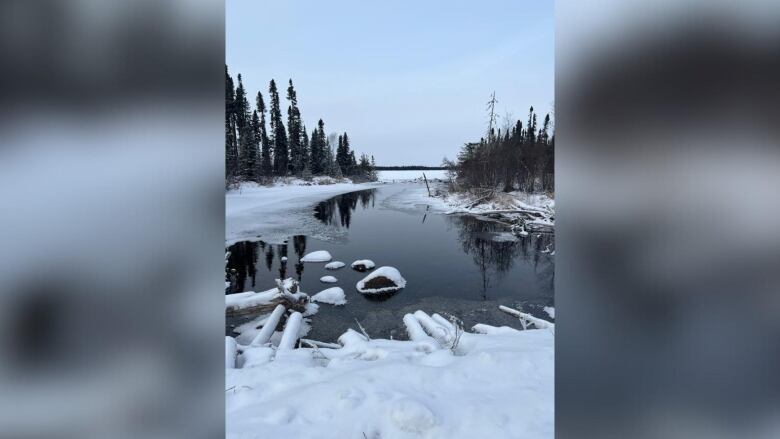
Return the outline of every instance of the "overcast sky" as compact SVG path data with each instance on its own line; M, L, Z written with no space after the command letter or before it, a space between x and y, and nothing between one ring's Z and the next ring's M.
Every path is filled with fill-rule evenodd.
M258 89L267 97L268 80L275 78L284 99L287 81L293 78L303 118L309 133L320 117L325 121L326 133L347 131L355 150L374 155L379 165L439 165L443 157L454 158L464 142L478 140L487 128L486 103L494 90L499 101L497 108L502 118L507 113L524 121L531 104L542 115L553 110L554 90L554 37L553 0L441 1L388 1L342 0L309 2L286 1L228 0L227 5L227 62L232 76L241 73L252 104Z

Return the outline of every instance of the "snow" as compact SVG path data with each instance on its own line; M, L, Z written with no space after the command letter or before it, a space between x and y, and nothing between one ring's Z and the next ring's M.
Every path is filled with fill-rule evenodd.
M336 277L332 276L324 276L320 278L320 281L324 283L335 283L338 281Z
M329 270L336 270L341 268L345 266L345 263L340 261L334 261L325 265L325 268Z
M377 183L354 184L346 182L331 184L319 184L326 182L321 179L312 184L300 180L290 179L270 187L263 186L253 183L243 183L239 189L228 191L225 198L226 245L245 240L257 240L261 238L266 242L280 244L288 237L296 234L315 235L322 234L321 225L311 214L309 208L318 202L339 194L376 187Z
M555 319L555 308L553 307L544 307L544 311L551 317L549 318Z
M339 287L333 287L324 290L318 293L311 297L311 300L317 302L330 304L335 305L345 305L347 302L344 290Z
M402 277L400 273L396 268L388 266L384 266L377 269L368 275L356 284L356 288L362 293L367 294L374 294L388 292L392 292L405 287L406 285L406 280ZM398 287L372 288L365 288L365 284L371 280L381 276L390 279Z
M281 257L281 262L283 262L283 263L288 261L288 257L284 256Z
M351 265L352 268L354 268L361 265L365 267L367 269L372 269L375 267L375 263L371 260L365 259L361 260L358 260L354 261Z
M301 262L329 262L332 258L331 254L327 251L323 250L307 253L302 259L301 257Z
M448 179L446 170L418 170L412 171L405 170L401 171L377 171L379 181L386 182L414 181L423 179L423 172L430 183L431 180L446 180Z
M240 355L242 367L226 369L226 437L290 437L306 439L377 438L407 439L424 437L430 439L489 437L494 438L552 438L554 434L554 334L548 330L533 329L508 331L485 325L479 327L486 333L462 332L456 350L436 341L420 323L420 318L440 326L434 329L441 334L452 333L453 324L420 311L404 316L404 322L414 320L418 340L405 341L368 338L349 328L339 339L340 346L276 350L268 347L246 347ZM421 349L423 335L434 349Z

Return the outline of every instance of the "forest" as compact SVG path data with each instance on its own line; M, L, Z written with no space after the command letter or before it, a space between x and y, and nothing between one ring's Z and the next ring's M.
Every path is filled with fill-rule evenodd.
M489 193L498 190L505 192L520 191L528 193L554 193L554 146L555 138L550 115L546 114L540 127L533 107L530 107L527 121L524 127L521 120L511 123L507 119L503 131L495 128L497 117L494 110L496 100L494 95L488 103L489 123L487 134L478 141L467 143L461 148L456 162L445 160L443 165L454 172L451 189L456 191Z
M354 181L373 181L377 179L373 156L362 154L357 159L347 132L326 134L324 122L320 118L310 135L301 116L297 94L291 78L286 91L287 109L286 127L283 116L277 84L273 79L269 82L267 103L261 91L256 93L254 110L249 102L248 94L243 84L241 73L237 75L237 86L225 65L225 168L226 188L235 188L242 182L255 182L269 185L278 177L299 177L307 181L316 176L327 176L339 179L346 177Z

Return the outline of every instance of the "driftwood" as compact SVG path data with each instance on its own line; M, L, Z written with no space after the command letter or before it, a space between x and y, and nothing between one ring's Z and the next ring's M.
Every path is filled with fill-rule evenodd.
M425 173L422 173L426 186L429 198L430 196L431 198L431 194L427 179L425 175Z
M270 313L275 309L277 305L283 305L288 310L304 312L308 301L304 298L297 301L298 302L292 300L288 297L278 297L269 302L247 307L239 308L234 308L232 307L226 308L226 317L241 317Z

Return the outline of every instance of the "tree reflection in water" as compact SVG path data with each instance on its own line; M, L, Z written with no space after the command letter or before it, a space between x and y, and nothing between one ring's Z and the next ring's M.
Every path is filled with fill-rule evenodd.
M554 247L554 234L548 233L533 233L526 237L514 237L508 233L507 226L496 221L484 220L468 215L447 216L450 225L456 228L459 241L464 252L472 257L473 261L480 271L482 279L482 299L487 301L487 294L492 279L499 280L511 269L516 260L520 260L533 266L539 278L553 286L554 278L554 263L547 257L541 258L549 253L541 253Z
M376 189L361 190L340 195L319 203L315 208L315 217L326 225L340 226L346 228L350 228L352 212L356 210L359 202L363 209L374 207ZM338 211L338 218L335 217Z
M278 255L280 264L277 278L283 279L287 277L288 263L282 262L282 257L288 257L288 244L269 244L262 241L252 242L244 241L232 245L227 249L230 253L226 267L228 271L236 269L235 276L229 277L231 284L226 293L233 293L248 290L254 290L257 282L257 269L256 265L259 258L259 253L263 252L265 264L269 272L272 271L274 259ZM302 235L293 236L293 247L298 260L295 266L296 274L300 282L302 276L304 264L299 261L304 256L306 249L306 237ZM247 285L246 280L251 278L251 284Z

